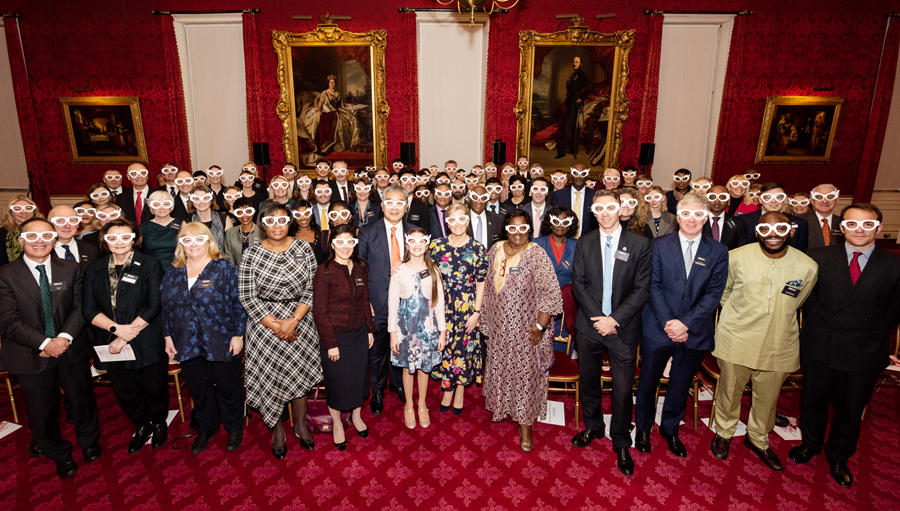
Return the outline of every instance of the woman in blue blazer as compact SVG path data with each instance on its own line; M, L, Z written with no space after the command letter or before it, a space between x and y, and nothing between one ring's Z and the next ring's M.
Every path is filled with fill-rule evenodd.
M571 208L564 206L554 206L547 211L541 221L540 236L533 241L544 249L551 261L561 288L563 300L564 322L557 322L557 335L561 335L563 326L568 333L574 333L574 328L577 309L571 290L572 276L572 269L579 225L579 219Z

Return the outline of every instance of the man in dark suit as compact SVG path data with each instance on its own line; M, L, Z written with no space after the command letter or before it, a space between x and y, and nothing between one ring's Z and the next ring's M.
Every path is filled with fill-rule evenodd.
M602 390L601 377L604 356L608 351L612 377L612 415L610 431L619 470L626 476L634 475L634 464L629 452L632 442L630 431L633 404L631 391L634 379L637 347L642 335L641 309L649 298L652 262L650 242L647 238L622 229L618 219L619 198L613 191L601 190L594 194L592 209L601 228L585 234L576 245L573 263L572 291L579 308L576 323L581 390L585 428L573 438L572 444L578 447L587 447L593 439L604 437L605 427L601 406Z
M351 200L349 194L352 184L348 182L349 170L346 162L341 160L334 162L332 171L335 178L335 180L329 182L332 188L332 197L336 200L341 200L350 204Z
M446 210L452 202L452 193L448 184L440 184L434 188L434 204L430 209L430 232L432 240L436 240L450 235L450 230L446 223Z
M389 186L384 193L384 199L381 204L384 218L368 224L359 231L359 257L367 261L369 267L368 276L369 280L370 300L374 315L376 329L373 347L369 350L371 398L370 407L373 414L380 414L383 410L384 388L389 385L389 389L397 394L401 402L407 402L403 390L401 369L390 364L390 335L387 330L388 314L388 295L392 268L399 264L405 253L405 233L416 226L403 221L407 207L408 196L406 190L398 186Z
M132 186L131 188L123 187L122 193L116 198L116 202L122 209L125 218L139 225L147 221L152 220L153 215L147 204L148 198L151 193L155 191L148 186L149 172L142 163L130 164L126 173L128 179ZM165 187L160 189L165 191Z
M122 180L122 175L120 171L116 169L107 169L103 175L103 182L110 191L113 196L117 201L119 196L123 193Z
M648 305L643 310L643 335L641 357L641 369L635 406L636 446L639 452L650 453L650 432L656 416L656 393L669 358L671 365L659 432L666 441L670 452L681 458L687 458L686 448L679 438L679 423L684 415L687 396L700 362L708 351L713 349L715 344L715 313L727 282L728 272L728 250L726 246L702 235L708 213L706 201L699 194L688 194L678 203L677 220L680 231L655 239L652 244L652 277ZM728 199L724 198L722 209L727 208Z
M730 201L730 194L725 186L714 186L705 194L709 204L709 216L703 227L703 236L712 238L726 246L729 251L747 244L747 225L740 217L736 217L727 212Z
M313 181L311 186L313 191L315 202L313 209L315 220L321 229L328 229L327 214L331 203L334 199L334 192L329 181L318 179Z
M685 195L691 191L691 180L692 174L689 169L681 168L676 171L673 176L674 182L674 189L666 192L666 201L667 211L672 212L676 210L678 201L680 201Z
M175 181L179 168L172 163L165 163L161 169L161 173L166 183L158 189L168 191L174 199L178 194L178 188Z
M486 251L490 249L496 242L502 240L504 217L485 210L486 209L490 196L485 187L479 185L469 192L468 197L468 204L470 211L470 219L467 229L467 234L484 246Z
M174 206L171 215L175 219L183 221L189 221L192 215L188 213L188 204L190 200L190 194L194 187L194 181L193 174L187 170L179 170L176 175L175 184L178 191L174 199Z
M404 221L423 228L426 232L430 232L430 219L431 217L429 205L415 199L414 193L417 186L417 177L415 171L406 167L398 174L399 183L406 191L408 195L408 202L407 209Z
M577 151L577 142L578 138L577 127L578 114L587 95L590 84L590 80L582 68L581 57L575 56L572 63L573 71L566 81L566 93L565 100L566 116L563 122L560 138L557 142L557 159L562 158L568 153L575 155Z
M508 212L499 199L503 189L502 182L497 177L491 177L486 180L485 187L490 194L490 199L487 205L487 210L491 212L505 217Z
M550 203L550 207L559 205L568 207L574 210L579 219L579 237L597 228L597 221L590 208L593 202L594 190L586 187L586 180L591 170L583 164L577 162L571 169L571 177L572 185L553 193ZM575 209L576 205L580 205L579 209Z
M840 215L833 214L839 195L839 191L833 184L821 184L812 190L810 194L810 200L812 207L812 211L799 216L809 222L809 249L844 244L844 238L840 227L842 219Z
M760 209L756 211L741 216L747 225L747 234L746 243L754 242L756 238L756 227L762 215L768 212L781 212L787 197L782 184L777 182L769 182L762 185L760 192ZM797 216L784 213L792 226L789 242L790 246L805 253L808 251L809 225L807 221Z
M71 443L62 439L59 426L59 379L73 407L77 440L82 447L85 460L89 462L100 458L98 414L89 371L92 348L83 327L85 322L81 312L81 285L82 273L78 263L50 257L56 235L51 224L44 220L34 219L22 223L20 239L24 252L22 257L0 269L0 334L3 340L0 350L0 368L17 376L27 404L29 425L42 452L57 464L57 475L62 478L73 476L77 469L71 453Z
M518 208L526 211L532 219L532 233L541 233L541 222L545 212L549 210L546 199L552 189L548 180L543 177L535 177L532 182L530 191L531 195L531 199L528 203L524 203Z
M78 230L81 219L72 207L63 205L52 208L48 214L48 219L53 226L57 236L51 255L67 260L79 263L83 272L87 265L98 257L99 252L97 247L82 240L75 239L74 237Z
M802 443L789 451L789 459L797 463L805 463L824 449L832 477L841 486L850 487L854 479L846 463L856 450L860 432L862 414L874 390L877 379L885 367L889 365L889 335L900 319L900 258L875 246L875 240L881 232L882 213L876 206L869 204L855 204L844 208L842 230L847 243L812 250L809 255L818 265L819 274L817 283L804 306L804 320L800 335L800 361L804 377L800 411L800 426L802 430ZM833 422L826 442L829 406L833 398L834 404Z

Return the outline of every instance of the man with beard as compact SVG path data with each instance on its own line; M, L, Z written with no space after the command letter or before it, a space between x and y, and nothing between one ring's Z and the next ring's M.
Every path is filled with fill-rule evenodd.
M774 428L776 406L783 382L793 372L799 369L799 328L797 311L815 286L818 268L816 262L788 244L792 229L789 218L782 213L770 211L762 215L755 229L758 242L730 251L728 279L721 301L722 308L716 333L714 356L718 359L720 371L715 416L716 435L711 444L711 451L717 459L727 460L731 439L735 433L740 413L742 395L747 382L752 380L753 396L744 444L772 470L782 472L784 468L778 456L769 448L768 435Z
M451 184L451 189L453 196L453 203L460 203L465 204L465 200L468 189L467 188L464 180L456 178Z

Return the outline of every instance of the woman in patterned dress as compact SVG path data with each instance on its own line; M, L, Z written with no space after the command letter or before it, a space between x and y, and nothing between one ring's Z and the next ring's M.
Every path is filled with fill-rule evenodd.
M245 383L247 391L247 403L260 411L266 425L274 430L272 452L277 459L283 459L287 453L286 437L280 418L285 404L289 401L293 402L296 425L293 431L305 449L313 450L314 441L306 426L307 393L321 378L318 335L311 315L313 280L317 262L309 244L290 235L294 227L289 210L282 204L272 203L259 212L259 227L266 232L266 239L246 251L241 262L239 288L241 302L248 315L246 341Z
M444 310L444 292L439 272L427 254L430 238L422 228L417 227L405 232L406 250L403 261L391 278L389 290L389 306L388 329L390 334L391 360L392 365L408 369L402 373L405 397L404 422L409 429L415 429L415 411L413 407L413 381L415 375L418 385L418 409L419 423L422 428L429 428L430 420L425 402L429 373L440 364L446 338L446 330Z
M483 358L479 340L480 332L478 326L484 294L484 281L487 269L486 252L484 246L467 235L469 220L469 209L463 204L451 204L446 211L445 216L451 235L432 242L430 249L431 257L443 277L445 294L444 299L449 306L446 314L447 324L447 346L443 352L442 363L433 370L432 376L440 379L443 394L440 410L443 414L453 406L454 415L459 416L463 411L464 388L481 378Z
M494 422L509 416L519 425L520 447L525 453L533 449L532 425L535 420L546 415L549 370L554 360L552 342L554 329L553 318L562 312L560 289L551 262L543 249L536 244L529 241L532 222L530 216L522 210L514 210L507 214L504 222L507 235L506 241L496 243L489 251L483 327L489 339L483 392L486 409L492 412Z

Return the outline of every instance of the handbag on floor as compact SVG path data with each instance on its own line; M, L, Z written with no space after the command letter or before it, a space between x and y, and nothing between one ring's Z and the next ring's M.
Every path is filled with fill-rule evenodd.
M332 418L327 405L324 399L319 400L319 387L317 387L314 394L313 399L308 401L307 408L306 424L311 433L332 433L334 425ZM341 413L341 420L346 423L350 417L350 413Z

